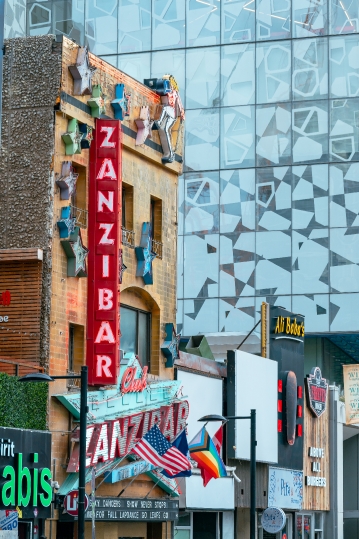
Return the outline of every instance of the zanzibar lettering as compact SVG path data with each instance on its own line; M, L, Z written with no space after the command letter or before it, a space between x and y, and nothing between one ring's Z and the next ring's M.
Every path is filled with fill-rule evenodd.
M90 153L89 224L88 234L90 250L88 260L88 321L87 364L89 368L89 384L94 385L111 385L116 384L119 364L119 306L118 287L120 239L119 230L119 191L121 179L120 174L120 121L96 120L96 126L94 144L91 144Z
M280 334L284 333L288 335L291 335L300 337L304 337L305 331L304 322L297 324L296 317L292 322L290 317L286 317L278 316L275 328L275 334Z

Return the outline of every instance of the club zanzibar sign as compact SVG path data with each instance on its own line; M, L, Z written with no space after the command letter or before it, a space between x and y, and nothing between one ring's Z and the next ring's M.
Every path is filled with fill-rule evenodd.
M51 484L51 434L45 432L16 429L0 428L0 509L20 509L23 518L49 518L51 514L52 491Z
M90 149L89 215L88 242L89 247L88 264L88 293L87 364L89 368L89 385L116 385L119 366L119 299L118 295L119 267L120 235L119 230L121 174L121 161L120 122L115 120L96 120L96 128L94 132L94 139Z

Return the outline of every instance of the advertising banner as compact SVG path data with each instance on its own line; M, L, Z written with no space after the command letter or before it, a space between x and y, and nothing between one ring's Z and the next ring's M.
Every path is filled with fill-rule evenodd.
M268 507L278 507L284 509L301 510L303 501L303 472L299 471L272 467L269 467Z
M345 402L346 424L359 424L359 364L353 365L343 365L344 390Z

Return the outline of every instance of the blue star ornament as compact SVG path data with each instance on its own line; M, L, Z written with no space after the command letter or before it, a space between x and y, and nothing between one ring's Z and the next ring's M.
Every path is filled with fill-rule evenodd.
M115 99L111 101L111 105L114 111L114 115L115 119L119 120L123 120L125 116L129 116L130 112L130 94L125 94L125 88L124 84L117 84L115 87Z
M179 358L179 346L181 335L176 333L175 328L173 323L166 323L165 328L166 334L166 338L164 342L161 347L161 351L165 356L167 360L165 366L166 368L170 368L174 366L174 361Z
M71 206L67 206L62 208L61 209L61 219L57 223L58 229L59 227L60 238L68 238L74 231L76 218L72 217L71 212Z
M142 231L140 245L141 246L135 247L135 252L137 260L137 264L136 277L142 277L146 285L153 285L153 274L152 263L155 258L158 255L151 250L151 243L152 239L151 234L151 226L149 222L144 222L142 226Z
M88 255L89 250L83 245L82 240L80 228L76 226L74 231L71 235L68 240L62 240L61 244L65 252L67 259L67 277L87 277L86 263L86 259Z

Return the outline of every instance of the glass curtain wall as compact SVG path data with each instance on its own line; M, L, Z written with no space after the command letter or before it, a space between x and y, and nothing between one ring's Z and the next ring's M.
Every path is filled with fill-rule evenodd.
M92 51L139 80L172 72L178 81L186 109L185 164L179 192L178 324L184 335L221 331L245 331L251 329L258 318L260 305L263 300L306 315L307 332L315 333L359 331L359 318L354 316L359 297L359 3L355 0L58 0L31 2L7 0L7 24L13 23L12 35L19 35L26 24L27 34L62 33L81 43L87 43Z

